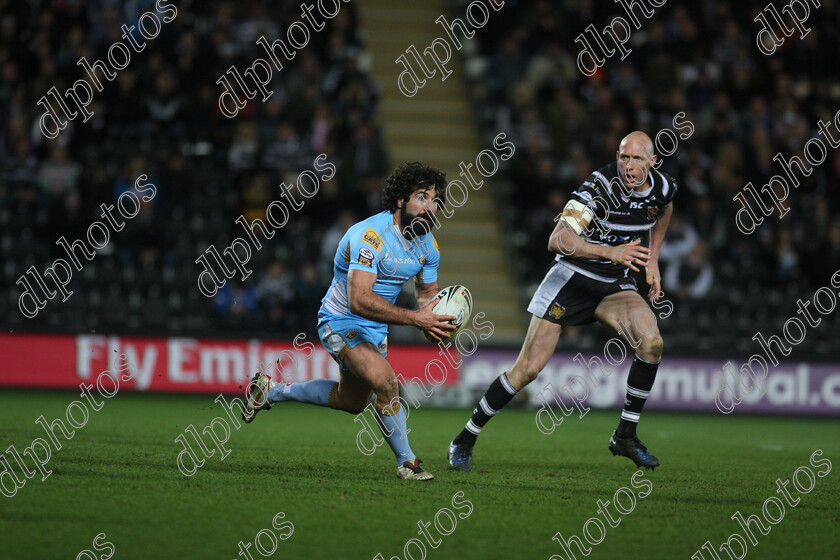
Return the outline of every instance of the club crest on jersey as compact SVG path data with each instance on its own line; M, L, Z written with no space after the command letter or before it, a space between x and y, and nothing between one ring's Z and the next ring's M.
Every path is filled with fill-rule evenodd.
M555 302L551 306L549 310L549 315L554 318L557 319L561 317L566 313L566 308Z
M657 207L653 206L649 206L647 209L647 218L653 220L651 219L656 219L659 213L660 209Z
M378 251L381 247L382 241L379 235L372 228L368 228L363 235L362 240L371 246Z
M358 264L365 266L372 266L372 262L374 258L374 254L370 249L363 247L359 250Z

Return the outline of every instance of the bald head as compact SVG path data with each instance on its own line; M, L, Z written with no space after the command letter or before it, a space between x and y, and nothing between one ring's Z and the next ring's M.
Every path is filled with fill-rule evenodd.
M633 131L622 139L616 154L620 174L627 188L635 190L645 190L650 186L648 176L650 169L655 163L657 159L654 153L653 143L646 133L639 131Z
M648 157L653 157L654 153L653 142L647 134L641 131L633 131L622 139L619 148L619 152L625 147L629 148L631 147L644 151L648 154Z

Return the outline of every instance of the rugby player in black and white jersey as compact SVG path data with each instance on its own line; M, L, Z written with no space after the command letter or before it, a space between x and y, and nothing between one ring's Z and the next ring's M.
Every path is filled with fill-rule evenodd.
M513 367L498 377L489 387L464 428L450 444L448 455L451 469L471 471L472 449L482 428L498 412L524 387L536 378L552 356L563 327L598 322L618 333L636 352L628 377L626 398L617 429L610 438L609 447L613 454L627 456L638 466L654 468L660 464L636 436L636 429L642 409L653 385L664 345L654 316L629 273L646 267L646 281L650 286L648 297L652 303L662 296L658 263L658 254L672 214L672 201L678 189L673 178L652 168L657 160L651 140L646 133L635 131L623 138L616 153L616 161L592 173L572 195L548 241L548 250L558 255L527 307L533 316L519 355ZM642 237L650 232L649 248L642 245Z

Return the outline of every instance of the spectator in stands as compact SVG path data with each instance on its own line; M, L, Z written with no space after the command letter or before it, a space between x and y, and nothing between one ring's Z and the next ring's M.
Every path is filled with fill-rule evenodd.
M664 274L671 265L675 265L690 254L698 242L699 237L693 225L685 219L683 213L675 211L672 215L667 238L662 244L660 248L659 257L660 266Z
M714 279L713 269L708 259L708 253L705 243L698 242L693 245L689 253L670 265L663 279L663 286L668 294L678 300L698 299L708 295L712 287Z
M259 147L256 125L251 121L244 121L238 124L234 138L228 151L228 162L231 169L235 170L252 169L257 161L257 155Z
M328 278L333 274L332 265L334 260L335 252L340 240L349 228L351 226L358 221L357 214L347 208L339 211L337 220L325 231L321 239L321 256L319 260L321 264L320 276L324 278Z
M284 262L276 260L269 264L267 270L260 279L256 289L256 296L260 309L264 313L266 321L266 327L272 330L279 331L292 330L296 319L292 305L295 296L294 289L294 278L292 274L287 268Z
M354 183L363 177L375 176L384 177L387 169L387 155L383 146L381 138L373 125L369 122L361 122L358 126L353 140L347 144L342 157L344 165L344 176L349 182Z
M240 330L257 328L257 301L256 290L251 283L243 283L237 276L226 282L213 298L214 311L222 327L229 330Z
M272 197L272 187L267 173L258 173L247 182L242 190L242 216L250 223L257 219L261 219L264 223L266 219L266 208L274 198L279 198L279 193L275 193L275 197Z
M316 266L310 262L306 262L301 266L295 281L295 308L298 328L304 332L313 336L317 331L315 318L320 307L321 301L325 294L328 286L322 279L330 277L320 275Z
M78 178L81 172L81 165L69 158L66 148L58 143L51 143L50 148L50 154L48 160L41 165L38 175L39 184L44 191L54 197L62 197L69 191L76 188Z
M304 161L305 149L296 131L290 122L282 122L276 127L274 139L267 144L264 151L262 162L264 166L278 171L282 174L290 172L300 168Z

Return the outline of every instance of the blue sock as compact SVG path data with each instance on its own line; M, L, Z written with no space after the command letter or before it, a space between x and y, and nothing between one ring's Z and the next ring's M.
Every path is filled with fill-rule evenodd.
M274 387L268 391L268 401L272 403L288 401L294 401L318 405L319 406L329 406L328 402L330 393L337 382L329 379L317 379L306 382L301 382L289 384L279 383Z
M400 466L407 461L411 461L416 457L412 451L408 442L405 410L401 407L398 413L393 415L384 415L377 409L377 418L384 436L396 457L397 465Z

